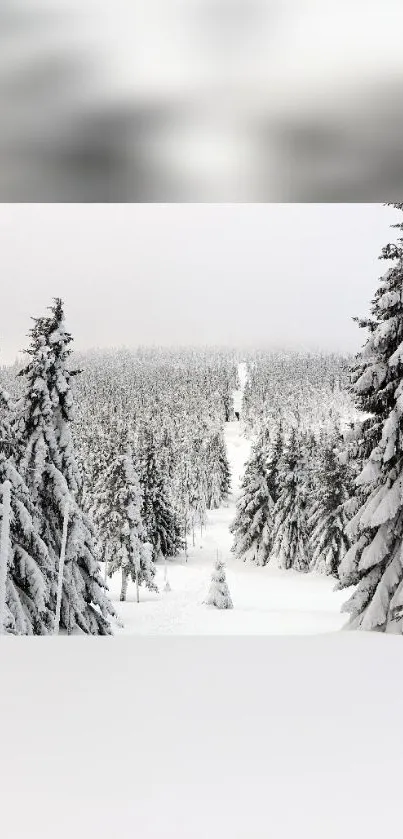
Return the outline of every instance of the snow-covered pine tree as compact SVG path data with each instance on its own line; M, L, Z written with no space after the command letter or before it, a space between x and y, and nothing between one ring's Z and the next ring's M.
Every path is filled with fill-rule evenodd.
M145 427L141 435L140 474L140 482L143 494L143 501L141 517L145 527L148 541L153 545L153 560L157 562L159 551L165 557L177 555L184 545L181 532L180 519L172 505L164 476L158 461L153 431L150 427Z
M221 504L227 500L230 490L231 480L230 469L224 439L221 431L213 434L208 450L207 465L207 509L217 509Z
M352 487L350 477L350 471L348 465L341 463L338 457L337 446L340 442L339 434L335 434L321 450L320 460L317 466L316 487L309 520L311 561L310 568L321 573L337 576L339 567L349 547L349 541L345 531L347 520L345 505Z
M195 527L197 523L200 525L201 534L207 519L206 513L207 509L207 492L208 480L205 457L205 448L202 437L193 440L192 451L192 468L190 488L190 521L192 529L193 546L195 543Z
M310 430L300 431L299 435L301 455L301 479L305 488L305 496L306 502L305 511L305 515L307 527L307 537L309 547L312 528L312 516L314 512L317 498L320 491L319 482L319 470L322 453L328 444L328 436L322 428L319 432L319 442L315 434Z
M160 462L162 471L166 475L169 482L172 480L174 473L174 468L176 456L175 447L171 426L167 424L163 428L159 446L160 448Z
M217 558L214 569L212 574L210 586L208 594L204 603L207 605L213 606L220 609L232 609L233 605L226 578L225 566L221 559Z
M318 466L321 461L322 454L329 443L329 435L319 435L319 443L313 432L306 432L302 437L301 441L303 454L305 461L306 483L307 493L309 497L314 496L317 488L317 484Z
M272 443L270 441L270 436L266 433L268 452L266 464L266 470L268 490L273 502L276 503L280 493L279 474L279 468L283 454L284 448L284 441L282 425L280 420L276 428Z
M217 437L218 461L220 469L221 479L221 484L220 488L221 492L221 502L227 501L231 488L231 471L225 442L222 430L221 430Z
M0 489L6 480L11 483L11 511L8 566L6 585L6 609L4 631L19 635L46 634L52 630L52 617L47 607L48 600L49 582L51 578L52 566L47 548L38 531L38 514L28 489L16 466L16 443L13 427L13 409L8 395L0 386ZM2 504L0 504L0 533L2 529Z
M237 512L235 520L231 526L231 531L234 535L234 543L232 549L236 556L261 566L266 565L269 560L272 543L272 535L274 502L269 492L267 476L267 452L264 437L260 436L253 447L251 457L246 467L240 496L237 503Z
M284 452L282 460L279 466L279 479L280 493L273 511L273 527L272 556L282 568L308 572L310 559L308 541L306 478L304 456L296 429L292 428L289 440Z
M180 512L180 520L183 530L183 543L186 561L188 556L188 549L187 538L189 526L190 499L191 495L191 475L190 477L191 465L187 453L187 439L186 434L183 434L178 447L177 480L176 495L178 499L178 504Z
M222 497L221 494L221 475L219 469L214 467L211 471L208 479L207 488L207 509L211 510L214 509L218 509L220 506Z
M371 449L365 460L363 470L356 480L355 498L357 511L347 526L347 533L353 542L339 569L340 588L355 586L354 592L342 609L350 614L349 624L352 628L399 633L403 632L403 364L403 237L399 236L398 244L389 244L382 251L381 258L394 263L381 279L371 305L371 318L357 322L361 327L368 329L369 334L354 369L352 384L358 408L369 415L360 444L361 451ZM403 210L403 204L395 204L396 209ZM403 231L403 222L395 226Z
M92 525L77 502L80 486L80 475L75 456L71 433L73 402L71 379L75 372L68 369L71 336L65 329L62 301L58 297L50 308L50 316L35 319L30 334L32 343L27 351L30 357L29 363L21 372L26 381L25 393L19 404L18 435L22 453L18 466L29 489L30 495L39 512L40 534L49 551L52 567L48 605L54 615L56 606L57 574L60 553L65 506L69 501L70 513L62 597L60 626L70 632L76 627L89 634L111 634L109 619L115 612L107 596L95 554Z
M101 533L107 550L108 562L108 575L112 576L117 570L121 570L122 580L120 601L126 600L128 582L130 578L136 585L137 599L139 598L139 587L143 584L151 590L158 591L154 579L156 571L149 545L146 541L146 533L141 517L143 497L138 477L134 467L132 450L129 444L123 444L121 452L116 455L102 477L104 489L104 498L100 501L99 517L102 522Z

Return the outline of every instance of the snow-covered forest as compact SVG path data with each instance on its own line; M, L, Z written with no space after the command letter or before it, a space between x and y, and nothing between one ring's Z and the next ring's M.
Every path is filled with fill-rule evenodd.
M76 352L68 327L68 302L55 298L47 312L34 318L23 361L0 369L0 630L15 635L192 633L203 634L315 634L348 627L402 633L403 615L401 414L403 410L403 238L385 247L381 257L391 263L379 283L368 318L359 321L365 346L359 355L216 347L146 347Z

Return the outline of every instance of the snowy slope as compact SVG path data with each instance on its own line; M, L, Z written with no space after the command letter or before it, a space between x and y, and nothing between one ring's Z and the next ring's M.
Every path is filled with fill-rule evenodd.
M311 574L307 575L292 571L282 571L272 567L258 568L234 559L231 552L232 538L229 528L235 516L235 507L246 461L250 451L250 442L244 436L242 422L226 423L225 435L232 476L232 492L227 505L208 513L208 525L202 536L197 535L195 548L190 549L187 564L183 555L167 563L171 592L164 592L163 567L158 568L156 582L160 589L157 594L142 590L140 604L135 603L135 587L130 584L127 603L119 603L120 577L116 575L110 583L111 592L125 627L117 633L130 634L229 634L311 634L332 632L340 629L347 620L340 613L340 606L346 599L346 592L333 593L334 579ZM203 605L217 551L227 564L227 578L235 609L228 611L211 609ZM246 364L239 365L239 377L243 393L247 375Z

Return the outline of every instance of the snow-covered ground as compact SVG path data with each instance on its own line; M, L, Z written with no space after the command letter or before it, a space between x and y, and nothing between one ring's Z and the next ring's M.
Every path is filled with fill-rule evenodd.
M225 424L225 434L232 475L232 493L226 506L208 513L208 524L202 535L196 534L196 547L190 548L187 563L183 555L167 563L171 592L164 592L164 568L159 566L156 579L159 590L158 595L142 589L140 605L136 603L135 586L130 585L127 603L119 603L120 579L119 573L109 582L111 593L125 628L115 631L126 634L233 634L237 635L260 634L312 634L338 631L344 624L347 618L340 613L340 604L346 600L346 592L333 592L334 582L332 578L281 570L272 567L258 568L235 559L231 551L232 538L229 528L235 516L235 508L246 461L250 451L250 442L244 437L242 420ZM227 579L234 605L234 610L219 610L205 606L202 602L207 592L217 550L227 565ZM240 410L247 373L246 366L243 362L239 366L240 391L235 392Z

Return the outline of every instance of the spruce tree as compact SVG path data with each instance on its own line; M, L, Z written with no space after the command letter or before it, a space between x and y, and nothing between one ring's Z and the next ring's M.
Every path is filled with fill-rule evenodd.
M68 366L71 338L65 327L62 300L56 299L50 310L50 316L35 319L30 334L32 343L27 351L30 357L29 363L21 372L26 382L25 394L20 403L19 418L19 437L22 453L18 466L27 485L32 499L39 511L39 532L49 551L52 567L48 607L55 614L57 587L57 577L65 507L69 504L69 525L62 595L60 626L70 632L77 627L87 634L111 634L109 619L115 612L106 594L95 553L93 527L78 503L81 484L81 478L75 455L71 432L73 412L73 398L71 380L77 371L70 371Z
M211 473L208 481L207 490L207 509L211 510L213 509L217 509L220 507L222 498L221 491L221 476L219 470L213 469Z
M101 479L104 486L104 497L100 504L99 517L102 522L102 534L107 551L108 561L108 573L111 577L117 570L121 570L122 580L120 601L126 600L128 582L130 578L136 585L137 591L142 584L151 590L158 591L154 579L156 570L150 551L150 545L146 541L146 533L141 517L143 498L139 480L133 464L133 455L130 445L122 445L123 452L117 454Z
M266 565L269 560L272 543L272 520L274 504L268 488L267 471L267 453L264 440L261 436L253 447L251 457L246 467L240 496L237 503L237 512L235 520L231 527L231 531L234 535L233 551L238 557L261 566Z
M193 545L195 540L195 526L197 522L200 526L201 531L206 522L207 501L208 489L208 478L203 449L203 442L201 439L198 444L193 443L192 460L192 469L189 500L190 502L190 516L193 535Z
M52 630L52 617L48 609L49 584L52 578L52 565L47 548L38 532L38 512L31 497L30 492L16 466L17 442L14 435L13 422L13 411L8 394L0 387L0 490L5 481L11 482L11 512L8 568L6 584L6 603L5 630L17 635L46 634ZM2 504L0 504L0 533L2 528Z
M266 464L267 483L270 496L275 504L277 502L280 492L279 469L284 449L284 442L283 431L281 422L279 422L274 435L273 441L270 443L270 437L266 433L268 448L268 454Z
M357 407L369 416L359 442L359 449L365 453L364 466L356 481L354 498L356 512L346 528L352 544L340 567L340 588L355 586L354 592L342 609L350 614L349 623L352 628L403 633L403 562L402 558L403 538L403 417L403 237L399 236L397 244L388 244L382 251L381 259L390 260L392 265L382 277L372 302L370 318L358 321L360 327L368 329L369 335L353 369L352 385L356 398ZM403 222L396 225L403 232ZM393 205L402 210L403 204Z
M208 594L205 601L205 604L221 609L232 609L233 605L226 578L224 563L218 558L217 559L211 578L211 582Z
M220 470L221 482L220 486L221 496L221 502L226 502L230 493L231 487L231 471L226 446L222 430L217 437L218 461Z
M221 504L227 500L229 494L231 481L230 469L224 440L222 432L216 433L212 436L209 446L206 466L207 470L207 509L215 509L221 506Z
M190 498L191 496L191 465L187 456L186 442L186 438L182 438L180 442L179 454L177 468L177 479L178 483L177 490L177 495L180 513L180 521L182 525L183 545L185 552L187 562L188 550L187 538L189 527Z
M152 544L154 561L158 560L160 551L164 557L176 556L184 544L181 532L180 520L171 502L166 481L157 457L154 435L150 428L145 428L142 433L140 479L143 495L141 517L145 527L148 541Z
M311 561L310 568L321 573L337 576L339 567L349 547L349 541L345 531L347 521L345 503L348 499L351 488L350 484L348 467L339 461L336 448L337 442L335 437L328 441L327 445L322 449L317 471L317 478L315 495L309 520Z
M306 473L304 467L304 459L300 441L295 428L293 428L281 462L279 466L279 477L280 493L273 511L273 532L272 555L281 568L308 571L309 567L309 558L307 512Z

